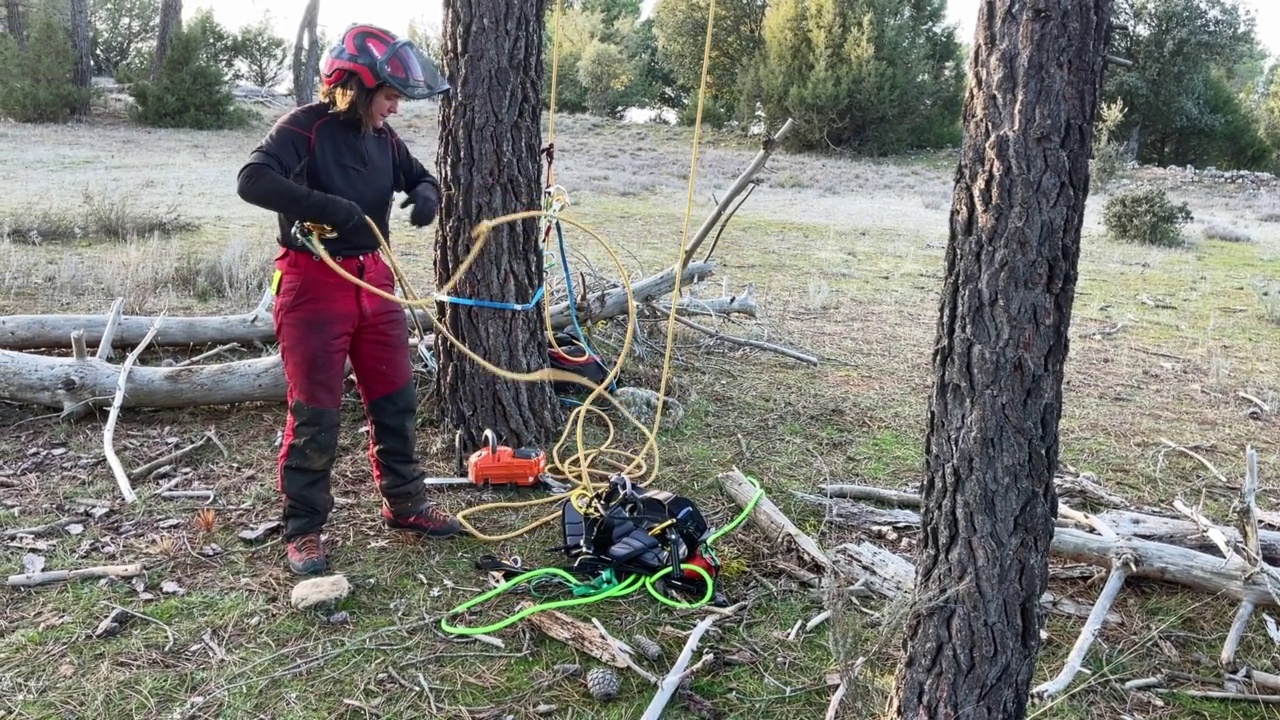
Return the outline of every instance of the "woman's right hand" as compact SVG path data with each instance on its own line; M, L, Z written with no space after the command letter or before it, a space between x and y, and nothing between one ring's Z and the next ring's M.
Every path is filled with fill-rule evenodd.
M348 233L366 224L365 214L358 204L348 199L335 196L335 203L332 226L339 233Z

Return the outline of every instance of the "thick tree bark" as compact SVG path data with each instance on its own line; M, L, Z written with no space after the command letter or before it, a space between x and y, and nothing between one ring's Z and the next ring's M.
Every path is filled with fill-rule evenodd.
M319 53L317 31L319 0L309 0L305 8L299 26L293 50L292 69L295 103L299 106L313 102L316 78L315 73L318 66Z
M181 26L182 10L182 0L162 0L156 44L151 71L151 79L154 80L158 78L171 45L173 36Z
M439 161L444 194L436 252L437 287L443 287L474 245L473 230L478 223L510 213L539 209L541 188L540 147L540 101L543 0L446 0L444 4L444 64L452 89L442 98ZM483 430L491 427L506 444L546 444L553 437L558 415L549 383L520 382L499 378L460 353L450 342L437 338L438 376L447 419L461 432L463 447L478 447ZM459 341L495 366L520 373L546 368L547 356L541 301L531 310L495 309L443 302L439 309L446 327ZM485 247L450 294L455 297L518 304L531 302L544 280L536 218L495 226Z
M73 114L78 117L88 117L90 106L89 91L92 79L92 47L88 0L70 0L71 36L76 58L73 75L75 85L82 93Z
M956 178L934 362L935 382L928 417L921 539L916 589L890 714L901 719L1024 718L1043 621L1040 599L1046 588L1057 501L1052 481L1058 462L1063 369L1076 282L1082 219L1089 187L1088 164L1106 51L1111 0L982 0L964 115L966 134Z
M5 0L6 22L6 27L9 34L14 37L20 48L26 48L26 34L23 10L23 4L21 0Z

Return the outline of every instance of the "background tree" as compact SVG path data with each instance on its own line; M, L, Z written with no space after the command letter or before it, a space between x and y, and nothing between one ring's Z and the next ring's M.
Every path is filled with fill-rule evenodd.
M115 76L128 64L140 65L143 70L139 75L149 72L151 59L147 57L147 64L141 65L139 61L152 49L159 31L160 0L93 0L90 4L90 21L92 28L93 62L94 73Z
M145 125L170 128L219 129L242 126L248 121L248 112L234 102L223 66L209 57L206 41L202 33L206 26L193 22L189 27L177 29L172 37L169 51L156 81L137 81L129 89L137 104L133 114L135 120Z
M443 55L442 40L440 28L419 18L412 18L409 23L406 36L421 48L423 53L439 65L443 63Z
M85 117L89 115L92 84L92 47L88 0L70 0L70 32L75 58L72 75L73 84L79 92L73 114L79 117Z
M1274 172L1280 173L1280 63L1272 64L1266 80L1260 85L1263 89L1259 99L1259 114L1263 135L1272 147L1273 152L1272 167Z
M472 231L478 223L509 213L541 207L541 94L544 0L444 0L444 67L452 88L441 100L438 166L445 193L440 211L435 264L437 285L447 282L473 245ZM458 353L451 343L438 338L436 347L439 366L437 381L448 422L460 431L464 448L478 448L483 430L491 427L505 443L545 445L552 439L558 422L554 396L548 383L522 383L501 379ZM442 303L438 310L444 324L462 343L495 365L518 373L546 368L547 354L541 307L522 312ZM452 292L453 296L519 304L531 301L544 281L537 219L496 226L485 248ZM503 17L503 23L491 23L493 17Z
M269 15L264 17L256 23L242 27L235 38L237 60L235 76L257 87L274 88L286 79L289 48L288 40L274 33Z
M763 49L744 82L745 101L751 106L758 101L770 122L792 117L798 125L792 142L807 150L832 147L872 154L893 153L908 149L950 146L958 142L963 78L960 50L953 29L945 23L946 0L774 0L763 25Z
M1121 98L1130 110L1123 129L1131 136L1139 162L1162 165L1209 164L1248 166L1258 162L1248 148L1258 145L1259 129L1250 126L1238 94L1260 76L1265 58L1254 34L1254 19L1233 0L1117 0L1116 18L1131 29L1117 38L1117 52L1137 62L1135 67L1112 73L1107 86L1108 98Z
M605 26L613 26L621 20L625 22L633 22L641 16L641 0L569 0L564 4L571 8L600 14Z
M1048 581L1048 557L1058 507L1052 479L1058 465L1063 373L1076 283L1082 221L1089 188L1088 161L1100 98L1111 0L982 0L964 114L965 132L952 206L946 268L933 360L934 387L929 406L915 600L910 613L890 714L904 720L1023 719L1043 624L1041 598Z
M638 23L623 43L624 55L630 60L635 80L636 93L644 105L663 109L678 110L688 101L689 90L680 88L670 67L662 60L658 47L654 18L652 14Z
M319 0L308 0L303 13L293 48L292 69L293 92L296 105L300 106L314 102L316 82L319 74L320 51L321 47L317 32Z
M160 12L151 72L151 79L155 80L159 77L171 45L174 36L181 27L182 23L182 0L161 0Z
M606 36L607 30L601 12L585 10L566 3L562 8L558 24L559 51L556 102L556 112L574 113L587 111L587 91L580 78L578 65L586 49ZM557 36L554 0L547 2L544 30L544 55L542 69L541 100L543 107L549 107L552 84L553 51Z
M6 26L8 33L15 41L19 48L25 49L27 40L24 18L24 10L21 0L5 0Z
M703 120L717 124L727 118L739 104L739 84L741 71L754 57L759 49L768 0L717 0L707 86L707 100ZM658 56L676 81L677 93L687 100L681 104L690 108L683 120L692 121L697 105L687 101L700 85L709 5L708 0L657 0L653 14Z
M240 51L237 34L218 22L210 9L202 8L193 15L187 24L187 29L192 30L201 38L202 52L206 61L219 67L225 79L229 82L239 81L239 57Z
M67 121L75 109L88 102L88 91L77 88L73 78L76 58L65 18L54 13L51 8L43 7L29 18L28 43L22 47L14 36L0 35L0 108L0 114L17 122L48 123Z

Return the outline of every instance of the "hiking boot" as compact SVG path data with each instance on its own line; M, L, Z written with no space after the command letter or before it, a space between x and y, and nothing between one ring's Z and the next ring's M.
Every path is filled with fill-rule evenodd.
M461 532L461 525L457 519L429 503L422 511L410 516L398 518L393 515L389 508L383 507L382 516L387 527L392 529L409 531L424 536L441 538L453 536Z
M327 568L327 562L320 533L303 535L295 538L287 544L287 556L290 567L297 575L313 575L325 572Z

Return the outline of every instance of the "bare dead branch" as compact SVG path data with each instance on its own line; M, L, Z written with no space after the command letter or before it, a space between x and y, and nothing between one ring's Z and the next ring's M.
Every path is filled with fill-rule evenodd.
M143 340L129 355L121 366L116 386L115 398L111 407L103 435L104 452L126 502L133 503L137 499L128 475L115 452L113 442L115 429L124 397L128 373L138 357L155 336L162 324L163 314L156 320Z

